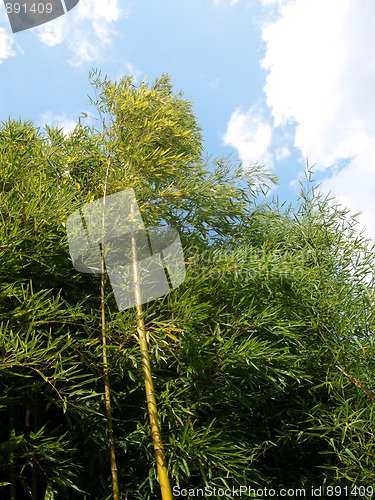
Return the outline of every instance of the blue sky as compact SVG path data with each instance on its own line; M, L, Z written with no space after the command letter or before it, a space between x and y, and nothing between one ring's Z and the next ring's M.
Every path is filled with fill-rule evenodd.
M204 132L206 153L215 155L235 153L247 164L261 162L280 179L279 188L273 192L282 200L294 202L298 179L304 171L306 160L315 165L316 177L322 181L322 192L330 192L354 212L363 212L359 220L369 236L375 237L375 102L373 95L375 84L375 1L369 0L312 0L80 0L79 5L64 16L37 28L12 34L4 6L0 4L0 121L20 117L41 126L46 123L63 126L67 132L73 128L81 112L90 112L87 95L92 93L88 81L88 71L95 67L114 79L131 74L139 81L146 77L149 83L165 72L171 75L175 90L181 90L192 103Z

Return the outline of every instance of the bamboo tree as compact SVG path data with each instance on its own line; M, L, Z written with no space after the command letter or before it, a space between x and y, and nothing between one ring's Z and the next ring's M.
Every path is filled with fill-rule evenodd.
M46 140L41 137L39 130L27 122L8 121L0 129L0 241L1 264L0 269L0 364L1 408L10 408L12 432L8 437L1 436L0 455L3 471L8 469L12 475L11 496L27 494L34 497L53 493L57 488L80 489L73 483L77 470L77 461L73 459L72 436L67 437L68 426L63 422L67 409L67 400L86 412L87 404L81 399L91 393L85 382L89 377L84 375L70 333L84 316L79 307L73 308L61 298L62 285L75 284L59 266L65 259L63 228L62 224L76 203L76 192L72 186L59 184L61 179L51 160ZM76 385L76 396L67 396L66 387ZM46 428L52 420L56 428Z

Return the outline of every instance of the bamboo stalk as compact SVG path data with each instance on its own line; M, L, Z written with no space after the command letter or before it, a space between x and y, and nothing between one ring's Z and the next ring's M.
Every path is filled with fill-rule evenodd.
M110 163L110 157L108 161L105 180L103 198L102 225L101 259L101 315L102 337L103 374L105 389L105 402L109 433L110 443L110 461L113 492L113 500L119 500L119 491L117 469L114 438L113 429L109 381L106 336L105 313L105 292L104 288L105 282L105 265L103 248L104 242L105 218L105 201L108 175Z
M142 315L142 309L139 282L137 259L136 245L134 233L132 231L131 239L134 284L137 318L137 328L140 346L145 385L145 389L151 428L153 442L156 461L161 492L162 500L172 500L173 498L169 481L160 428L158 417L156 401L154 390L146 336L146 332L144 322ZM131 214L135 212L132 204L131 209Z
M106 338L105 323L104 292L105 275L103 271L101 278L101 305L102 327L102 334L103 366L104 364L103 374L105 389L105 401L110 441L110 460L113 491L113 500L119 500L119 491L117 471L113 430L109 383L108 368L107 355ZM103 251L102 254L102 266L104 266L104 262Z

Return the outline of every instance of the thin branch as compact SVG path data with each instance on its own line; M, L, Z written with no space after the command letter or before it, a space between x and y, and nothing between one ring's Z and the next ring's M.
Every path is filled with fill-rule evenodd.
M371 391L364 387L363 386L361 383L352 376L347 374L340 366L336 365L336 368L344 374L352 383L358 387L363 390L364 393L368 396L374 401L375 401L375 396Z

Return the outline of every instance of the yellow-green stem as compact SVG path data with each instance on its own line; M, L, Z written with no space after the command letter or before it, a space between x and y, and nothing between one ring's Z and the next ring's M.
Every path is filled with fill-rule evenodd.
M172 500L172 493L169 480L158 418L157 408L152 378L144 321L142 315L142 311L138 273L137 258L135 237L133 231L131 237L134 283L134 287L136 304L137 318L137 328L141 352L142 363L144 374L146 397L151 427L152 436L160 485L162 500Z
M101 287L101 303L102 323L103 369L103 374L105 389L105 402L109 433L110 443L110 462L112 479L113 495L113 500L119 500L119 491L116 460L114 437L113 432L112 417L108 371L107 352L106 342L105 319L104 294L105 275L102 272ZM103 253L102 255L102 261L103 259Z
M117 470L114 439L110 395L108 368L105 319L105 263L103 250L104 246L105 220L105 202L108 176L110 164L110 159L109 157L107 165L104 187L103 200L102 223L101 259L101 312L102 334L103 369L103 374L105 389L105 401L108 424L110 443L110 461L113 492L113 500L119 500L119 490Z

